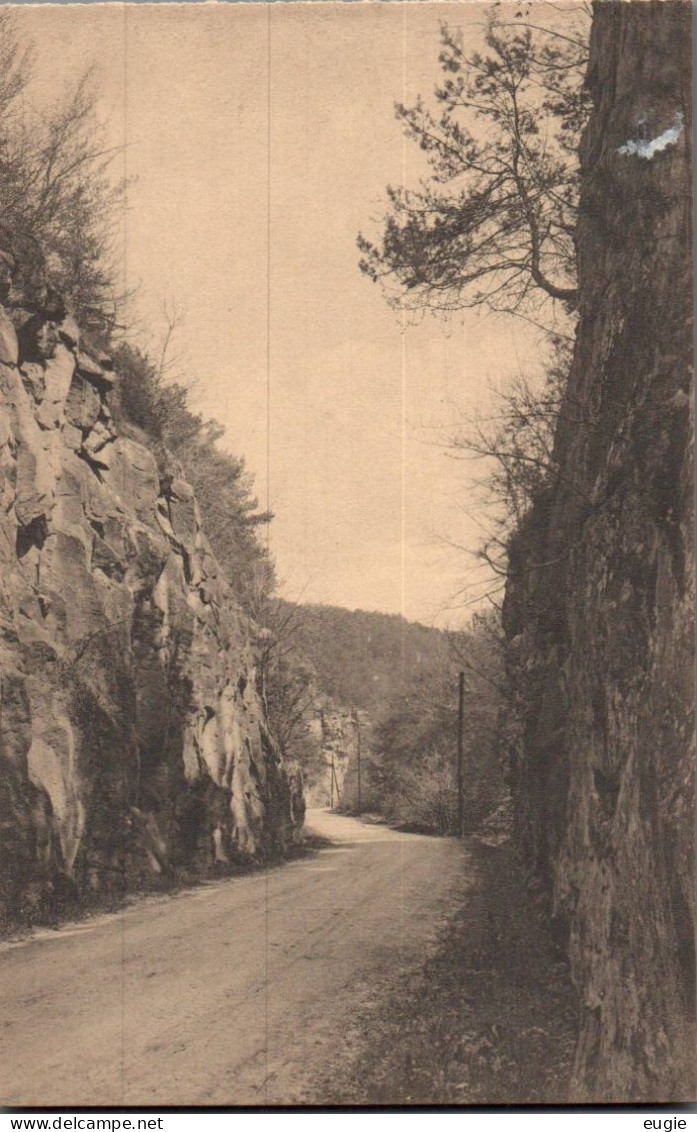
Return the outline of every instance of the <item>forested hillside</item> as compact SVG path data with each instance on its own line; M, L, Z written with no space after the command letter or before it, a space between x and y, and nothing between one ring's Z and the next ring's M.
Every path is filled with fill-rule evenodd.
M378 717L385 705L445 662L450 654L448 633L393 615L321 605L304 604L295 608L291 621L294 647L309 661L319 675L322 691L343 707L358 707ZM280 601L280 608L290 614L291 607Z

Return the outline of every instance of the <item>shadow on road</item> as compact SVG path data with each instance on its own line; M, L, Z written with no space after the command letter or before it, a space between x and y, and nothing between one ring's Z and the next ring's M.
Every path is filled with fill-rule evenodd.
M438 945L419 969L406 973L397 991L360 1017L345 1036L346 1049L336 1057L332 1077L318 1083L316 1096L337 1105L567 1103L570 1073L576 1036L577 1006L565 959L550 933L544 910L535 904L508 846L491 847L466 839L467 869L474 881L442 931Z

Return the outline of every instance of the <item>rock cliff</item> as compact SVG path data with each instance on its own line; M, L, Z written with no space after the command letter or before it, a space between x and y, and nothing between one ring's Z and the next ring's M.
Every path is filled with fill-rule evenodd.
M319 706L314 717L310 722L309 729L318 747L319 763L314 780L306 792L308 804L322 808L330 807L354 813L370 796L369 772L368 768L370 747L371 721L367 712L343 707L329 697L318 697ZM358 762L359 746L362 760L361 773L361 800L358 796Z
M511 571L505 606L509 669L516 688L520 725L512 769L517 835L527 863L546 886L567 944L582 1009L573 1087L575 1100L660 1101L694 1098L694 648L691 198L690 107L690 6L645 2L595 4L588 80L595 104L582 147L582 196L577 237L581 304L575 354L556 438L557 478L546 497L539 499L511 545Z
M303 810L300 777L283 763L268 732L257 688L253 629L240 612L206 540L194 494L167 453L155 454L135 428L116 428L110 405L117 377L108 358L88 346L59 297L42 287L30 302L13 291L11 257L3 256L0 303L0 676L2 693L0 727L0 913L5 923L51 918L69 900L139 885L149 874L197 870L281 852L297 837Z

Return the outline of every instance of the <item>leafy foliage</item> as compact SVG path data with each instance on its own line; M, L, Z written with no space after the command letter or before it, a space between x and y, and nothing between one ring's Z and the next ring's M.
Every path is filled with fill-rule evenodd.
M112 176L112 164L119 150L109 147L97 114L97 89L94 70L87 70L45 113L35 107L30 96L33 70L31 49L22 47L11 10L0 12L0 246L17 262L21 290L30 292L40 284L47 284L69 300L84 328L108 331L113 326L124 295L118 295L115 282L117 274L113 257L113 240L119 205L123 205L126 181Z
M461 32L442 25L440 62L444 77L435 90L436 107L430 110L420 97L412 108L397 104L396 113L408 136L419 145L431 170L418 189L387 187L389 209L378 244L360 235L361 269L373 280L382 282L392 303L405 310L426 309L442 312L483 305L492 309L528 315L551 297L572 309L577 301L574 232L578 200L578 140L590 106L582 83L587 61L587 27L584 15L569 16L565 35L544 27L508 19L504 9L490 13L485 35L486 51L466 53Z
M113 356L119 377L118 410L123 417L143 430L158 448L170 450L181 463L187 478L195 490L211 545L238 598L248 613L257 614L262 596L270 593L274 584L273 565L267 549L259 538L259 530L272 519L268 512L260 511L253 490L253 481L242 460L217 446L225 431L217 422L206 420L188 406L189 391L185 385L167 380L162 371L140 350L128 344L121 344Z
M285 757L295 761L302 768L304 784L309 787L318 777L325 766L320 736L312 728L316 705L320 696L316 673L303 657L283 649L281 642L275 641L273 646L266 651L262 659L263 687L269 727Z
M482 464L484 473L477 482L480 492L485 532L478 554L498 577L507 573L508 547L512 533L518 529L532 506L557 479L559 471L555 450L555 434L571 356L571 341L557 335L551 339L551 346L542 381L536 381L520 372L497 393L493 410L487 416L475 415L452 439L449 446L452 456Z
M260 657L261 681L271 730L284 753L292 750L302 763L300 735L304 737L314 708L317 691L315 669L311 662L295 645L294 638L303 616L302 607L280 601L268 594L263 603L257 610L257 617L262 627Z

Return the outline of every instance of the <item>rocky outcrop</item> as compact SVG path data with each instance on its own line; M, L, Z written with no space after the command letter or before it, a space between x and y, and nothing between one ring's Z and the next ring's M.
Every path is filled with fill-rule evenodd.
M268 732L258 693L252 629L236 605L205 537L196 499L171 458L154 453L136 429L116 428L109 405L117 377L108 358L88 347L58 298L44 293L41 306L26 310L6 279L0 309L0 675L2 695L0 726L0 906L4 923L50 917L67 898L137 885L149 874L205 869L283 851L297 836L303 808L299 776L284 764Z
M309 731L317 745L319 757L315 778L307 791L308 803L313 806L341 809L348 812L355 812L369 795L367 756L369 751L371 726L369 714L361 710L344 708L329 697L318 697L319 705L309 725ZM359 748L361 753L361 798L359 801L358 770Z
M595 104L582 148L583 181L578 237L581 307L576 349L556 439L556 485L535 506L512 544L505 614L510 673L516 687L520 724L512 771L517 833L526 861L546 886L566 939L582 1009L573 1088L575 1099L609 1101L694 1100L694 628L692 359L690 7L686 4L645 2L595 5L588 79Z

